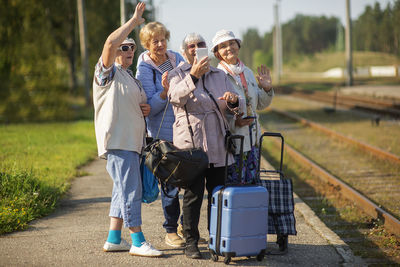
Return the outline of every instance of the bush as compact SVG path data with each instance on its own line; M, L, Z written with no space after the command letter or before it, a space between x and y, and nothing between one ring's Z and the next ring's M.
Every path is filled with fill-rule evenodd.
M2 170L0 173L0 234L25 229L28 222L34 219L48 214L54 209L55 205L61 194L61 192L55 188L50 187L37 179L32 171L6 171Z

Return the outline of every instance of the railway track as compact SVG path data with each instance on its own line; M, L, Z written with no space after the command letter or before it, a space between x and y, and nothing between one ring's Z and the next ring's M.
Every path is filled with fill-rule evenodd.
M300 186L302 192L295 191L303 198L311 203L341 202L344 198L348 199L344 209L355 202L354 213L360 208L369 216L361 215L357 216L364 219L357 225L365 235L355 238L351 234L354 228L341 221L337 226L338 214L327 215L325 210L321 215L330 227L336 228L338 234L355 246L360 246L359 253L362 257L363 251L371 250L362 247L359 243L371 243L366 241L362 236L369 235L370 231L379 225L383 225L390 232L400 236L400 227L398 219L400 215L399 205L400 201L400 192L399 188L400 182L400 165L396 160L389 161L372 153L365 153L365 147L361 150L355 144L344 142L340 137L332 138L332 135L325 132L317 131L315 127L308 127L307 123L285 117L281 114L269 112L264 121L264 125L270 131L277 131L282 133L294 148L287 148L285 153L290 154L290 160L295 161L312 175L323 181L313 182L312 190L307 186ZM393 252L386 252L389 258L396 254L398 259L390 260L386 263L396 262L400 264L400 255ZM379 257L375 258L368 254L368 263L383 262ZM396 245L393 246L398 249L400 245L400 238L394 237ZM330 207L326 210L332 209L337 213L340 208ZM316 213L321 213L320 207L318 203ZM384 239L391 239L392 237L389 233ZM342 224L347 226L343 230ZM382 248L378 246L380 250L388 250ZM296 150L302 151L300 155ZM263 114L260 121L263 122ZM362 241L358 243L357 238Z
M382 115L390 116L396 118L400 118L400 100L391 100L375 99L366 97L342 95L336 91L334 92L308 91L304 90L296 90L292 88L278 88L276 92L289 95L296 97L299 97L311 100L332 104L332 106L339 106L354 109L362 110L372 112L377 114Z

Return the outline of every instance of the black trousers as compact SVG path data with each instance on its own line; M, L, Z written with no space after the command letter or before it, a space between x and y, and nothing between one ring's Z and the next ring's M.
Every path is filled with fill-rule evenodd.
M204 187L206 186L208 194L208 209L207 213L208 227L209 230L211 208L212 192L215 187L219 185L224 185L225 180L224 176L225 172L225 167L214 167L212 166L206 170L205 178L198 179L194 184L185 190L183 198L183 230L187 245L197 245L199 238L199 232L198 227L200 216L200 212L203 199L204 195Z

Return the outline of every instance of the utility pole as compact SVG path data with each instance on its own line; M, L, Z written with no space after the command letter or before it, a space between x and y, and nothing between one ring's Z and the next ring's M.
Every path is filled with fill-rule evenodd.
M350 4L350 0L346 0L346 21L345 42L346 56L347 76L347 86L352 86L353 84L353 76L352 69L353 71L352 62L352 44L351 19Z
M125 24L126 20L125 4L125 0L120 0L120 17L121 25Z
M79 23L80 48L82 65L83 74L84 78L85 94L85 98L86 106L89 106L91 102L90 99L90 87L88 71L88 64L87 41L87 35L86 24L85 9L84 0L77 0L78 19Z
M274 6L274 12L275 26L274 37L274 66L275 78L276 84L279 84L282 72L282 45L281 30L279 18L279 0L278 0L276 4Z

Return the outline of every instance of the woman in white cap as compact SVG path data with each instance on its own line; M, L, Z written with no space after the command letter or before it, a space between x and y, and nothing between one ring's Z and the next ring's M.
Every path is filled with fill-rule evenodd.
M242 174L242 180L239 182L239 174L238 164L240 157L238 149L235 156L236 164L229 168L229 182L236 183L254 183L258 164L258 142L261 132L256 111L264 109L269 106L274 95L270 74L270 70L263 65L257 68L258 75L255 77L252 71L241 62L238 57L241 43L240 39L236 38L232 31L220 30L215 35L213 39L213 45L211 49L215 56L220 61L217 67L225 72L228 76L236 91L236 93L246 100L246 107L243 113L236 117L231 126L232 133L245 136L244 143L244 159Z
M210 66L208 56L196 59L197 49L206 47L205 40L199 34L191 33L184 38L181 47L181 51L187 62L182 63L168 74L169 84L163 79L164 88L169 86L168 94L175 116L175 122L173 126L173 144L180 149L190 148L194 145L201 148L207 153L210 165L205 174L205 178L200 179L184 191L183 204L183 230L186 240L185 255L190 258L198 259L202 257L198 247L199 233L198 226L205 185L208 192L208 221L209 223L212 192L217 185L224 185L225 161L227 151L224 145L225 130L228 126L225 115L244 109L243 101L238 97L224 72ZM234 164L233 155L229 154L228 164ZM189 132L187 119L193 131L193 137ZM186 109L188 117L186 117Z
M145 124L144 117L150 113L150 106L146 102L146 95L139 82L134 78L133 73L127 68L133 63L133 57L136 46L134 40L127 37L134 28L144 22L142 15L145 9L145 3L138 3L131 19L109 35L104 45L102 54L96 66L93 84L93 97L95 112L95 129L99 156L108 160L106 168L114 183L113 186L109 216L110 222L108 237L103 247L105 252L118 251L128 251L132 255L152 257L160 256L163 254L145 240L141 227L142 222L141 215L142 187L140 173L139 157L142 150L145 131ZM132 245L121 238L122 225L128 228L132 239Z

